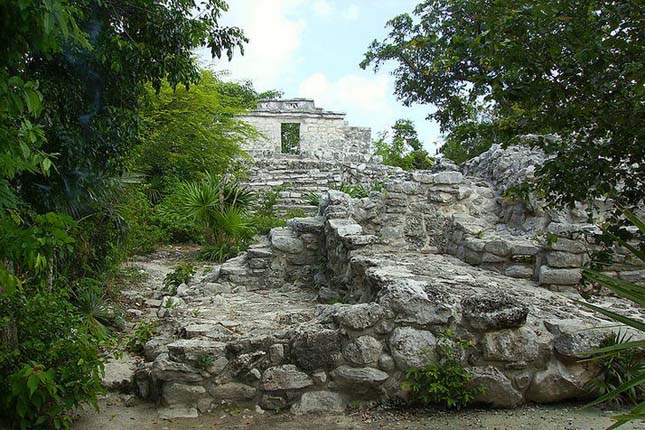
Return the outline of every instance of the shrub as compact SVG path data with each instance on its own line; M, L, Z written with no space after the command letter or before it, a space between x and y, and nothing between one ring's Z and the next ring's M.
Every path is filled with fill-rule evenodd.
M632 380L645 372L645 363L642 352L635 349L626 349L613 354L599 357L595 360L601 368L599 377L589 382L588 389L594 394L598 396L603 396L615 390L626 381ZM626 404L637 404L645 400L645 383L630 387L607 401L621 407ZM604 342L603 348L619 347L631 341L633 336L629 336L625 333L616 333Z
M139 354L143 354L145 345L156 333L157 325L155 322L140 322L136 327L128 339L126 347L128 351Z
M176 266L174 271L166 275L163 282L164 290L172 295L176 295L177 289L182 283L187 284L192 278L195 272L195 266L189 263L181 263Z
M453 409L459 409L468 405L476 396L482 392L482 388L471 384L472 374L462 366L461 359L464 349L472 345L472 342L455 338L451 331L446 331L439 338L436 351L437 361L430 361L421 368L412 368L407 370L402 388L410 393L412 401L424 405L436 404Z
M104 366L98 358L98 340L90 333L85 322L71 303L67 294L59 291L55 293L34 293L30 296L20 293L0 296L0 332L3 338L0 344L0 392L0 420L18 428L40 429L67 428L71 419L65 412L84 403L96 404L96 395L102 390L100 382Z

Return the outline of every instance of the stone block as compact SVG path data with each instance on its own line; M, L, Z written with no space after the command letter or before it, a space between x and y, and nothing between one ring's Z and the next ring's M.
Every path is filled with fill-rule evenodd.
M305 388L313 385L312 379L305 373L301 371L294 365L284 365L280 366L268 368L263 374L261 381L261 388L266 391L295 390Z
M514 329L507 329L491 332L487 332L482 340L483 354L484 358L488 361L519 362L530 362L536 360L539 355L539 349L536 335L533 331L524 327Z
M544 265L540 267L539 274L539 283L549 285L576 285L582 280L581 269L557 269Z
M296 415L300 415L312 413L337 413L344 412L346 406L346 402L343 396L339 393L327 391L312 391L303 394L299 402L293 405L291 409L291 412Z
M398 327L392 332L389 341L390 352L398 368L402 370L406 370L411 367L422 367L429 360L433 360L435 356L434 353L437 341L433 334L430 331L420 330L410 327Z
M528 307L509 295L501 294L494 296L483 294L479 294L462 299L461 305L463 310L463 316L466 321L474 330L487 331L519 327L525 324L528 313Z
M584 254L575 254L567 252L559 251L549 251L546 256L546 260L548 265L555 268L580 268L583 264L583 260Z
M463 176L460 172L452 171L446 171L440 172L435 174L433 184L460 184L463 180Z
M523 397L521 393L514 388L510 380L496 368L492 367L477 367L470 369L473 376L471 383L474 386L484 387L484 391L476 396L473 401L476 403L482 403L490 405L494 407L507 408L515 407L523 402Z
M347 344L343 349L343 355L348 361L356 365L363 366L374 364L378 361L380 355L383 347L379 341L370 336L362 336Z

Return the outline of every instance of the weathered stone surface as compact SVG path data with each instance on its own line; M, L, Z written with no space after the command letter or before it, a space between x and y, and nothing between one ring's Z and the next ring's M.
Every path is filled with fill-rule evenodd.
M583 254L574 254L567 252L556 251L552 251L547 253L547 262L549 266L557 268L572 268L581 267L583 263Z
M399 327L394 330L389 340L390 352L398 368L402 370L405 370L411 367L421 367L429 360L433 360L436 343L436 339L432 333L428 331L419 330L409 327Z
M511 265L506 268L504 272L505 275L511 277L516 278L520 278L529 279L533 277L534 272L533 267L528 266L524 265Z
M209 394L216 400L233 401L239 401L255 399L256 391L255 387L240 383L232 382L219 385L211 384L208 389Z
M377 363L383 347L380 342L371 336L362 336L347 344L343 350L343 354L346 359L354 364L363 366Z
M301 371L294 365L281 365L283 366L272 367L267 369L262 376L261 385L262 389L266 391L292 390L305 388L314 384L313 382L307 374Z
M496 330L504 328L508 328L519 327L525 324L528 313L528 307L510 296L505 294L499 294L494 296L477 294L462 300L463 316L467 323L474 329L483 331Z
M195 405L199 399L204 397L207 395L206 390L202 385L190 385L179 383L171 383L163 384L162 400L165 405L169 406L181 404L182 405Z
M275 228L271 230L270 235L271 245L275 248L289 254L296 254L303 251L304 247L302 240L297 237L287 228Z
M344 411L346 407L346 402L341 394L335 392L325 391L312 391L303 394L299 402L293 405L291 410L294 414L299 415L311 413L339 413Z
M378 363L378 367L382 370L389 372L393 371L395 369L396 365L391 355L387 354L382 354L379 356Z
M587 371L582 365L577 365L566 367L556 360L552 360L549 364L547 369L536 373L525 395L527 400L542 403L556 402L574 398L581 398L588 394L584 387L587 382L593 377L592 373Z
M378 300L381 305L392 310L396 315L396 321L403 323L413 323L421 325L432 324L447 324L452 315L451 309L447 302L447 298L441 294L435 291L425 283L412 280L403 279L396 283L389 284L384 286L378 296Z
M556 285L575 285L579 283L582 278L581 271L580 269L555 269L548 266L541 266L539 273L539 284Z
M171 316L177 314L178 308L185 306L185 301L178 297L164 296L156 315L160 318L166 318Z
M515 389L509 379L495 367L478 367L470 369L473 375L471 383L475 386L483 387L484 391L475 397L474 402L488 404L497 407L509 408L514 407L523 402L523 397L521 393Z
M356 368L344 365L337 368L331 372L332 379L342 385L355 385L361 387L379 385L389 378L388 374L378 369L368 367Z
M514 329L507 329L496 331L486 333L482 341L484 359L491 361L518 362L520 361L527 362L537 360L539 353L539 349L535 333L531 330L525 327Z
M588 358L592 355L592 351L602 346L604 341L611 335L611 331L607 330L588 330L573 332L565 332L554 338L553 344L555 351L562 357L569 360L578 360Z
M494 240L486 242L484 249L487 252L493 254L497 256L506 256L510 255L511 250L509 245L506 241L500 240Z
M291 353L296 364L304 370L314 370L322 368L333 368L337 363L341 354L339 333L335 330L324 329L320 327L314 327L306 330L295 335L291 349Z
M445 172L440 172L434 175L434 184L460 184L463 180L463 176L461 172L451 171L443 171Z
M199 382L203 380L203 376L198 373L195 369L183 363L179 363L169 360L167 354L161 353L152 364L151 373L157 381L174 382Z
M377 303L362 303L341 308L336 315L336 320L342 325L354 330L362 330L372 326L385 316L385 309Z
M559 237L551 243L550 249L557 251L561 251L569 253L584 253L586 250L586 245L581 240L575 240Z
M201 286L202 291L207 295L227 294L231 293L232 289L230 284L226 284L214 282L214 283L209 282L205 283Z

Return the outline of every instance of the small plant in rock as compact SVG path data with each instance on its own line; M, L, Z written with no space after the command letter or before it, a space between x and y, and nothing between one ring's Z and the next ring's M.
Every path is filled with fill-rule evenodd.
M128 351L139 354L143 354L145 345L156 333L157 329L157 324L153 322L140 322L135 328L128 340L126 347Z
M347 194L353 198L363 198L368 196L370 192L369 188L364 186L361 184L353 184L341 183L337 189L342 192Z
M181 263L176 266L174 271L166 275L163 282L164 287L164 291L165 291L172 295L175 295L179 286L183 283L188 283L192 278L195 273L195 268L193 264L187 263Z
M215 360L213 355L211 354L206 353L202 353L197 356L197 357L194 363L194 366L198 369L202 370L206 370L212 366L214 364Z
M589 382L587 386L590 392L598 396L603 396L615 390L626 381L634 379L645 372L645 361L643 356L643 352L636 349L619 349L618 353L592 358L599 365L601 369L599 377ZM631 387L608 400L608 403L612 403L618 406L623 406L629 404L637 404L645 400L645 384L639 384ZM602 346L604 348L609 348L614 347L621 348L622 345L632 341L632 337L623 332L621 333L616 333L606 340Z
M291 208L285 215L285 219L300 218L305 217L307 216L306 212L302 209L296 208Z
M318 207L320 202L321 196L319 193L313 192L308 192L303 195L303 199L308 205Z
M472 345L471 341L456 338L450 330L440 334L436 349L437 360L429 360L422 368L412 368L407 370L402 388L410 393L412 402L424 405L439 405L451 409L460 409L471 403L476 396L483 392L483 387L472 385L472 374L464 368L461 362L461 358L464 350Z

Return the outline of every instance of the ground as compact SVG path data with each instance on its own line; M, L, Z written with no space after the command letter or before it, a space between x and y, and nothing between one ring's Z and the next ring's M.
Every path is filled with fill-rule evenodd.
M607 428L612 422L610 418L616 411L603 411L596 408L584 409L579 405L529 406L511 410L468 410L456 412L394 411L360 411L338 414L295 416L288 413L275 414L268 412L261 414L245 409L226 412L221 410L193 419L164 420L159 418L154 404L137 401L134 405L127 407L122 397L116 394L112 394L100 401L100 413L90 409L83 411L75 422L73 430L182 430L202 429L215 430L269 429L276 430L324 429L329 430L372 430L381 429L404 430L466 430L475 429L498 430L532 429L549 430L599 430ZM642 429L642 424L634 423L620 428L624 430Z

